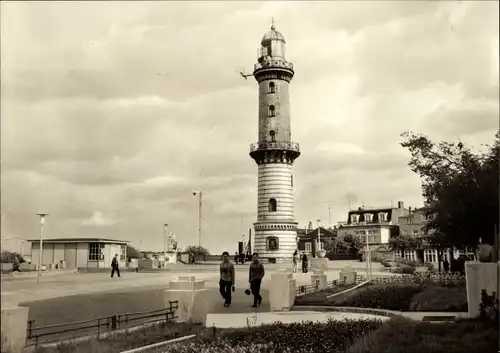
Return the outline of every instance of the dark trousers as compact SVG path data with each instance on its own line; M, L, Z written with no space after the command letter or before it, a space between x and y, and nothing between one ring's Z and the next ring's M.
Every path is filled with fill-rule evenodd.
M250 287L252 295L253 293L254 299L254 305L256 305L262 301L262 296L260 295L260 291L262 279L258 278L260 279L255 279L250 282Z
M111 273L111 277L113 278L115 272L116 272L118 277L120 277L120 271L118 267L113 267Z
M303 262L302 265L302 271L303 273L307 273L308 271L307 266L308 268L308 266L307 262Z
M230 281L225 281L221 279L220 280L219 284L220 290L220 292L225 301L226 304L231 304L231 290L232 282Z

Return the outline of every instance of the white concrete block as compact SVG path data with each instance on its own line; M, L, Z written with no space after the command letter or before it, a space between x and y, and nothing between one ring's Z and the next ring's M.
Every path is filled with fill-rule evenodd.
M211 311L219 299L218 293L205 288L205 280L196 280L194 276L179 276L178 280L169 282L169 288L164 291L164 298L165 306L169 307L170 302L178 301L178 307L175 313L177 317L176 321L188 321L205 324L208 312Z
M478 317L480 313L481 291L485 288L489 295L492 295L493 291L497 293L497 299L500 286L497 277L497 273L500 269L500 262L494 263L466 262L465 265L466 283L469 317L474 318Z
M291 273L284 273L276 272L271 275L270 288L269 287L270 297L270 301L271 311L280 311L289 309L293 304L295 300L296 290L296 281Z
M346 272L343 269L339 274L339 280L340 282L344 282L347 284L354 284L356 283L356 279L357 273L354 271L350 270Z
M1 352L18 353L24 352L26 340L28 315L29 311L29 307L18 307L15 298L10 295L6 295L2 294L1 311Z
M328 259L326 258L312 258L310 261L311 265L310 266L313 270L315 269L319 270L328 271Z
M327 275L325 274L312 274L311 277L311 284L315 286L317 285L318 287L318 289L322 290L327 288Z

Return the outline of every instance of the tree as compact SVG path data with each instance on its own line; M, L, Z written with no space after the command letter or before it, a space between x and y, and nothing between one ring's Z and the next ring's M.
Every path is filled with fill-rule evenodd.
M363 246L363 244L359 237L354 235L350 233L347 233L346 235L338 239L338 247L341 248L346 249L344 250L352 255L358 254L360 250Z
M499 164L500 130L496 135L495 143L491 146L487 146L487 152L473 152L462 143L433 142L425 135L408 132L402 133L403 141L400 146L408 149L411 155L409 165L412 171L420 175L422 182L422 192L424 199L428 221L424 229L429 235L429 241L434 244L440 243L454 246L461 249L468 247L475 249L480 239L485 243L492 243L498 226L499 202Z
M131 259L139 259L144 258L143 254L140 252L134 247L130 245L128 245L127 248L127 257Z
M194 246L190 246L186 247L185 251L189 253L191 253L195 255L202 255L206 256L210 255L210 252L205 248L201 246L195 245Z
M17 258L18 263L24 263L25 261L23 257L19 254L15 252L7 251L2 251L1 254L1 258L0 262L3 263L15 263Z

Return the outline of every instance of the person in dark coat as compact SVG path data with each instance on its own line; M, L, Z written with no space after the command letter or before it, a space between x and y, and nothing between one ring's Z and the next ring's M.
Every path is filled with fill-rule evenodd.
M222 255L223 260L220 265L220 274L219 289L220 293L224 300L224 307L229 307L231 304L231 291L234 292L235 290L235 271L234 266L229 260L229 253L225 250Z
M302 271L303 273L307 273L308 271L308 259L306 254L304 253L303 252L302 261Z
M262 297L260 294L262 279L265 274L265 270L263 264L258 261L258 254L254 253L252 257L252 262L249 267L249 280L251 292L254 297L254 301L252 307L256 307L261 305L262 301Z
M115 256L112 261L111 265L112 269L111 274L111 278L113 278L116 271L118 277L120 277L119 263L118 260L118 254L115 254Z

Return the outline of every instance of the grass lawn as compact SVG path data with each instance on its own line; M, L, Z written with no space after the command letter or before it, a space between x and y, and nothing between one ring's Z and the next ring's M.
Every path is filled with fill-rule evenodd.
M61 344L55 347L41 347L36 349L34 353L117 353L122 351L172 339L193 334L197 334L199 330L203 329L203 326L197 324L177 323L168 323L166 324L159 324L142 328L136 331L119 333L113 335L99 340L96 338L84 341L74 342Z
M431 311L454 312L463 312L467 311L467 303L466 290L465 286L460 285L446 286L438 284L427 284L423 285L415 284L390 284L369 284L347 293L332 298L326 299L326 295L318 293L313 293L304 295L296 299L295 305L310 305L343 306L374 308L401 311Z
M449 353L493 353L498 352L499 326L485 324L478 321L466 320L456 322L442 323L437 324L421 322L417 322L402 318L393 318L378 329L369 333L358 340L345 351L345 353Z

